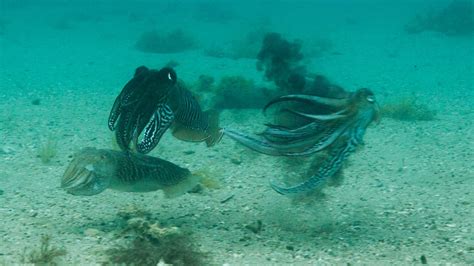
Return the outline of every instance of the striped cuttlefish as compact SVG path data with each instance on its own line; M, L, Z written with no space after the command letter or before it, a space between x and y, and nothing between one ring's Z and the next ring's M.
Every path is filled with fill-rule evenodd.
M115 131L116 140L120 148L126 151L134 149L140 153L147 153L154 149L167 129L171 128L173 135L181 140L198 142L205 141L208 146L212 146L221 138L222 132L218 126L218 114L214 111L203 112L198 102L192 93L186 88L184 83L178 80L176 72L171 67L165 67L159 70L148 69L145 65L136 69L134 76L124 87L116 99L109 115L108 126L111 131Z
M339 172L348 156L355 151L357 147L363 144L363 137L368 126L374 121L378 121L378 107L373 93L368 89L361 89L343 98L330 98L299 94L282 96L271 101L264 107L264 111L274 104L284 102L302 103L305 110L313 108L314 112L310 113L304 112L291 108L285 108L284 111L307 121L303 126L293 127L271 124L267 124L267 128L258 137L249 135L232 129L224 129L224 134L245 146L260 153L275 156L307 156L322 152L327 153L318 163L316 172L304 182L290 187L281 186L272 181L271 185L274 190L281 194L294 194L310 192L320 187ZM328 114L317 113L321 109L331 110Z
M193 175L188 169L180 167L168 161L154 157L130 152L91 148L83 149L74 155L61 180L61 188L74 195L89 196L98 194L107 189L111 189L128 192L146 192L159 190L163 190L166 197L174 197L185 193L193 188L199 183L200 179L199 175Z

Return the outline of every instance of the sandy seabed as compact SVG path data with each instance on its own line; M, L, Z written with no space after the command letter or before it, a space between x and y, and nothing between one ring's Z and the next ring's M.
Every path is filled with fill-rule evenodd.
M173 199L165 199L162 193L123 193L109 190L92 197L74 197L59 189L59 181L73 153L84 147L112 148L112 139L106 125L109 110L115 97L136 67L143 64L157 68L172 58L179 62L178 73L185 80L194 80L203 73L219 76L225 74L241 74L262 82L254 61L210 58L195 52L171 55L146 55L131 49L133 41L121 42L125 36L97 34L98 41L92 44L84 39L84 29L77 29L72 36L57 35L54 31L7 34L1 37L2 57L0 101L0 264L11 265L19 262L25 251L39 246L41 235L51 235L53 245L65 248L68 254L59 260L64 264L99 264L106 261L105 251L120 241L116 236L119 229L118 211L132 205L150 212L156 221L167 226L176 226L192 231L200 249L216 264L244 265L289 264L297 265L320 264L418 264L422 255L431 264L474 264L474 156L473 67L468 58L473 55L472 40L453 40L434 34L407 36L396 34L361 36L354 40L344 34L331 36L342 54L315 58L310 66L321 70L333 80L351 90L364 86L371 87L382 101L394 96L415 94L438 113L436 121L406 122L383 118L380 124L369 127L365 136L366 146L351 156L342 186L325 188L325 198L307 202L295 202L272 191L269 180L283 178L294 173L285 160L256 154L225 138L215 147L209 149L203 144L181 142L166 134L153 154L195 171L205 170L219 181L221 188L189 194ZM221 116L221 125L256 133L267 120L259 110L225 110ZM57 155L46 165L38 157L38 150L49 136L57 140ZM258 221L262 221L262 231L255 233L245 227ZM33 99L42 99L39 105L30 104Z

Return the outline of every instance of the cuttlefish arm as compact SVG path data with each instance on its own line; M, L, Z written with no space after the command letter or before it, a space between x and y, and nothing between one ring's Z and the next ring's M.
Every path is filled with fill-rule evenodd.
M277 192L284 195L289 194L296 194L309 192L315 190L323 184L330 178L336 174L342 167L345 160L350 154L355 151L356 144L351 141L349 141L343 145L336 147L329 153L329 157L323 165L318 169L317 173L304 182L294 186L288 187L283 187L278 185L273 181L270 183L272 188Z
M159 142L161 138L168 128L170 127L174 120L174 116L173 112L169 106L165 104L159 104L157 110L153 116L150 122L146 126L142 140L139 142L134 142L137 143L137 151L144 154L149 152L155 148Z
M115 129L116 133L116 141L119 147L123 150L128 150L130 141L132 140L135 133L134 129L136 126L137 121L133 112L123 112L120 116L119 121L117 124L117 128Z
M262 133L256 134L262 136L269 141L274 142L285 142L298 141L304 138L309 137L322 130L324 130L325 126L323 123L312 122L298 128L292 129L287 128L282 126L270 124L266 124L267 127Z
M305 113L290 109L285 108L284 110L290 113L306 118L310 119L315 120L323 121L334 120L347 117L347 115L342 114L348 110L346 109L344 109L340 111L326 115L322 115L312 114Z
M111 131L115 130L118 118L122 114L123 108L129 106L134 103L138 102L137 95L138 90L137 89L144 81L144 75L149 69L144 66L141 66L136 69L134 76L134 78L127 83L124 88L119 95L115 100L112 108L109 115L108 122L108 126Z
M274 104L281 102L288 101L297 101L307 103L318 104L322 104L328 106L340 108L347 106L348 102L348 99L343 99L329 98L310 95L303 95L296 94L292 95L288 95L282 96L272 100L264 107L263 111L265 112L268 108Z
M249 135L230 129L224 129L223 133L244 146L260 153L275 156L306 156L325 149L338 139L338 138L346 129L348 125L341 125L341 126L329 128L325 132L317 134L313 137L309 138L303 138L295 141L287 142L273 142L266 139L258 139Z
M162 105L167 103L167 97L170 91L172 91L177 80L176 74L174 70L166 67L159 70L150 70L143 66L136 69L134 76L124 87L116 99L109 115L108 124L109 129L115 132L116 139L119 146L122 150L129 151L135 147L139 146L138 139L140 135L146 135L145 140L138 151L144 153L148 152L155 147L161 136L164 132L160 131L166 123L153 121L156 113L160 113L160 109ZM143 134L146 127L149 133Z
M281 154L280 152L267 142L253 137L243 133L231 129L225 128L227 129L222 129L222 133L227 136L241 144L253 150L264 154L276 156L280 156Z

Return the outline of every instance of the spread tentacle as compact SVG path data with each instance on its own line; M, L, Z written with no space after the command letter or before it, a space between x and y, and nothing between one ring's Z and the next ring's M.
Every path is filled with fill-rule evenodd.
M327 181L331 177L339 171L342 167L343 163L350 153L355 152L356 145L351 140L344 145L336 148L330 152L330 156L322 166L318 169L317 173L304 182L300 184L294 186L288 187L284 187L280 186L273 182L271 182L271 187L277 192L284 195L287 194L292 194L303 193L315 190Z

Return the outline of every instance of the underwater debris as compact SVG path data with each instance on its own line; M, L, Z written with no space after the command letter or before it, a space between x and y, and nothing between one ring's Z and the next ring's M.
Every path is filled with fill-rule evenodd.
M38 152L38 157L41 159L42 163L49 163L53 157L55 157L57 153L57 140L51 135L50 134L47 138L46 142L45 142L39 147Z
M216 95L214 99L214 106L216 109L251 108L260 108L267 102L269 97L265 95L264 89L256 87L253 81L245 78L241 76L224 76L220 81L216 88Z
M230 194L232 195L228 196L220 201L221 204L223 204L229 201L235 197L235 194Z
M244 228L247 229L256 234L260 233L262 229L262 226L263 224L261 220L258 220L254 222L246 225L245 224Z
M34 265L58 265L57 258L63 256L67 254L66 250L51 246L51 237L48 235L44 235L41 239L39 249L30 251L27 255L26 250L21 259L21 263L30 263Z
M38 98L31 101L32 106L33 105L40 105L41 104L41 100Z
M149 53L176 53L181 52L192 49L196 47L196 41L189 33L184 31L180 29L178 29L165 33L160 33L155 30L143 33L137 42L135 46L136 49L142 52Z
M453 0L448 6L443 9L436 12L433 12L422 15L417 15L412 21L405 25L405 30L407 33L414 34L426 31L433 31L442 33L449 36L459 36L470 35L474 33L474 11L473 13L474 6L471 0Z
M396 102L389 103L382 106L380 112L382 116L385 116L393 119L405 121L428 121L436 119L436 111L430 110L428 106L418 103L416 97L412 96L403 98Z
M118 245L107 250L108 260L104 265L156 265L160 263L164 263L172 265L209 265L208 256L199 250L194 240L188 232L182 232L178 227L163 227L158 224L144 218L135 218L127 219L127 224L124 233L130 234L124 238L127 244Z

